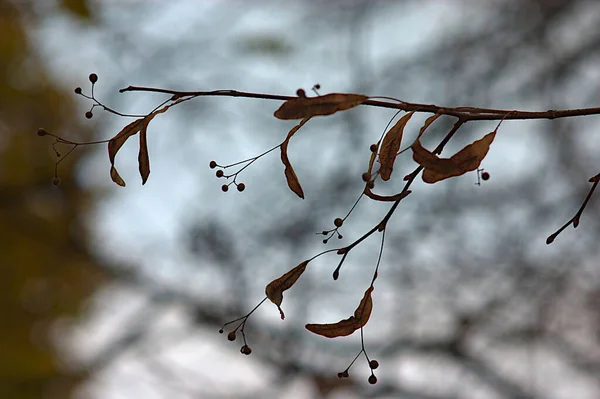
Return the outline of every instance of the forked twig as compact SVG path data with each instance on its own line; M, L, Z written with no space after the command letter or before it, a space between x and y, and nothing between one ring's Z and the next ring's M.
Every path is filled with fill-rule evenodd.
M589 179L589 182L594 182L581 206L573 218L568 221L560 228L554 233L547 238L546 244L551 244L560 233L573 223L573 228L577 228L579 224L581 215L582 215L588 203L600 181L600 173Z

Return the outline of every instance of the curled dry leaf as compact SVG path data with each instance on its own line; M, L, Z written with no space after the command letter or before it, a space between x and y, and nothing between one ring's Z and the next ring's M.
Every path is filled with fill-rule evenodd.
M138 156L139 168L142 179L142 185L146 182L150 172L149 164L149 160L146 135L147 135L147 128L151 120L157 115L164 112L174 105L183 100L179 100L169 105L168 105L132 122L124 127L119 133L109 140L108 147L109 160L111 164L111 168L110 172L111 178L114 182L121 186L125 186L126 184L119 174L114 164L116 155L125 142L132 136L140 132L140 148Z
M369 159L369 164L367 172L370 174L372 174L372 169L377 156L378 151L380 143L376 143L377 150L371 152L370 161Z
M314 97L304 97L294 98L286 101L281 105L279 109L275 111L274 116L279 119L286 120L309 118L315 116L321 116L330 115L336 112L346 110L357 106L367 100L368 96L356 94L331 93L326 95Z
M283 299L283 292L292 287L305 270L309 262L307 259L280 277L274 280L266 286L265 291L267 298L277 306L283 321L285 317L284 313L280 306Z
M442 115L440 114L435 114L426 119L426 120L420 130L418 135L417 140L421 137L429 126Z
M461 175L469 171L476 170L489 151L489 148L495 137L496 131L493 131L482 138L468 145L450 158L441 158L424 148L422 146L418 138L412 146L414 161L420 164L424 169L422 177L423 181L430 184L452 177Z
M132 122L126 126L115 136L108 142L108 148L109 160L111 164L111 168L110 172L111 178L114 182L121 186L125 186L125 182L120 176L114 165L115 161L115 157L117 153L129 137L130 137L138 133L142 128L145 118L141 118Z
M398 120L394 126L388 130L383 139L379 153L379 157L381 165L380 170L380 175L382 180L386 181L390 179L396 157L401 145L404 128L414 113L414 111L411 111Z
M364 192L366 196L376 201L385 202L394 202L399 201L411 194L410 190L405 191L401 191L401 192L393 195L385 196L380 195L372 192L369 187L365 187Z
M285 171L284 171L287 183L290 189L300 197L300 198L304 199L304 194L301 186L293 168L287 154L287 150L290 138L311 118L305 118L297 125L292 128L285 139L280 146L281 154L281 160L285 167Z
M114 166L111 166L110 173L111 179L117 184L123 187L126 185L124 181L119 174Z
M314 333L325 337L332 338L351 335L355 331L364 326L369 320L373 305L371 295L374 287L372 284L366 291L358 307L350 318L331 324L306 324L305 328Z
M285 171L284 171L287 183L290 189L295 193L301 198L304 199L304 195L303 190L292 166L287 155L287 142L281 145L281 160L285 167Z
M143 186L146 182L150 173L150 169L148 149L147 144L147 128L148 124L144 123L142 128L140 132L140 145L138 157L138 162L140 175L142 179L142 184Z

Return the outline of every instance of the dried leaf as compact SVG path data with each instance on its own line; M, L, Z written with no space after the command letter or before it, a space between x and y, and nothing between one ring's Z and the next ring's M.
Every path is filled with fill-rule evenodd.
M418 135L417 140L421 137L429 126L442 115L440 114L435 114L426 119L426 120L420 130Z
M413 160L425 168L423 180L428 182L425 176L427 174L438 176L456 176L461 174L459 166L457 165L450 159L441 158L421 146L420 140L416 140L411 147L413 151Z
M286 155L285 156L283 152L281 157L283 162L285 166L285 171L284 171L287 183L290 189L295 193L301 198L304 199L304 195L303 190L301 186L293 168Z
M138 133L144 125L144 118L140 118L132 122L126 126L115 136L108 142L108 148L109 160L111 164L111 169L110 174L113 181L121 186L125 186L125 183L118 173L114 165L116 155L128 138Z
M370 317L372 310L373 305L372 301L371 294L375 287L372 284L366 291L358 307L354 313L354 318L360 323L360 327L363 327L368 321Z
M287 150L290 138L310 119L310 117L304 119L297 125L292 128L283 142L280 147L281 153L281 160L285 167L285 175L289 188L301 198L304 199L304 194L301 186L293 168L287 154Z
M180 99L153 112L142 118L137 119L126 126L108 142L108 148L109 160L111 164L111 169L110 174L113 181L121 186L125 186L125 183L118 173L114 165L116 155L127 139L141 131L140 142L140 149L138 157L140 173L142 177L142 184L145 183L150 172L149 167L149 160L147 147L146 132L148 126L151 120L157 115L166 111L172 106L184 100Z
M306 123L310 120L310 117L306 118L304 118L300 123L292 128L288 133L285 140L284 139L284 143L289 143L290 140L293 135Z
M330 115L336 112L349 109L359 105L368 99L368 96L353 94L331 93L326 95L314 97L302 97L290 99L283 103L280 107L274 114L276 118L284 120L309 118L315 116L321 116Z
M477 169L488 152L489 148L495 137L497 131L493 131L482 138L465 147L449 159L460 165L465 172Z
M367 187L365 187L364 192L366 196L376 201L385 202L394 202L402 200L404 198L412 193L410 190L404 191L401 192L393 195L388 196L384 196L374 193Z
M124 181L121 177L118 172L114 166L111 166L110 173L111 179L117 184L123 187L126 185Z
M117 153L128 138L138 133L142 128L144 124L144 118L139 118L126 126L115 136L108 142L108 147L109 161L114 165L114 160Z
M408 113L398 120L394 126L388 130L382 142L380 151L379 152L379 157L381 165L380 168L380 175L382 180L386 181L390 179L396 157L401 145L404 128L414 113L414 111Z
M377 156L378 151L379 147L379 142L375 145L377 146L377 150L372 152L370 157L369 164L367 171L370 175L372 173L372 169Z
M306 260L280 277L274 280L266 286L265 291L267 298L277 306L282 320L286 317L280 306L283 299L283 292L292 287L305 270L309 261Z
M372 284L366 291L358 307L350 318L331 324L306 324L305 328L314 333L325 337L332 338L343 336L347 336L365 325L369 320L373 305L371 295L374 288Z
M148 149L147 144L147 128L148 124L145 122L140 132L140 145L138 157L139 170L142 180L142 184L143 186L146 182L150 173L150 169Z
M413 159L422 166L424 167L422 178L424 182L431 184L451 177L458 176L470 171L477 169L488 152L489 148L495 137L496 131L493 131L482 138L468 145L450 158L441 158L422 147L418 138L412 146L413 154Z

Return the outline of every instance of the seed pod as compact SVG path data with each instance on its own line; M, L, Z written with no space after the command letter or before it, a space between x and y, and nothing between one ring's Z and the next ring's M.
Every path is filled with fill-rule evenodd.
M339 228L340 227L343 225L343 219L339 218L336 218L334 221L334 225Z
M250 347L247 345L243 345L240 350L241 353L245 355L250 355L252 351Z
M89 81L93 84L95 84L98 80L98 75L94 73L91 73L89 76Z

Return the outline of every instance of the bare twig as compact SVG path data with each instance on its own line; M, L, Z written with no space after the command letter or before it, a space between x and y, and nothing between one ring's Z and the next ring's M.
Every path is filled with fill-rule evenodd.
M530 111L494 109L471 107L443 107L432 104L411 103L402 101L397 102L373 100L366 100L361 104L382 108L399 109L397 110L422 112L453 116L458 118L465 122L475 120L499 120L503 119L510 120L555 119L579 116L600 115L600 107L583 108L562 110ZM129 92L150 92L168 94L172 95L174 99L185 97L219 96L252 98L286 101L298 97L290 96L269 94L231 90L197 91L182 91L149 87L129 86L119 90L120 93Z
M589 179L589 182L594 182L584 201L579 209L573 218L568 221L560 228L554 233L547 238L546 244L551 244L560 233L570 225L573 224L573 228L577 228L579 224L580 218L583 212L600 181L600 173Z

